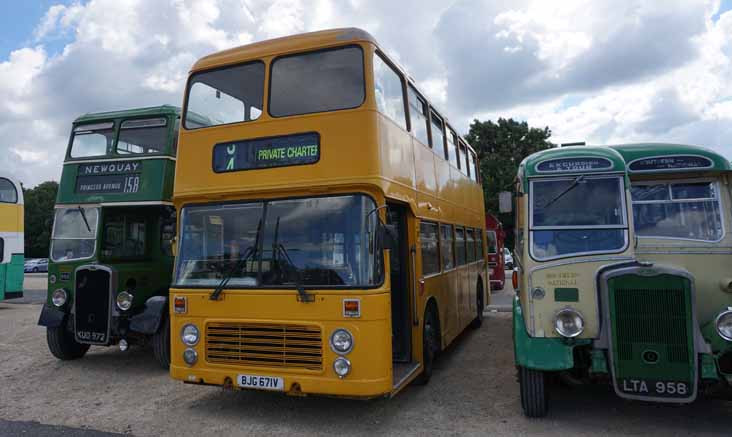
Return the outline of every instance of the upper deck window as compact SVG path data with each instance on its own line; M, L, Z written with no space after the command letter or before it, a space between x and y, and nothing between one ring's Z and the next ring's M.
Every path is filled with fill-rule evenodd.
M619 176L606 176L588 177L583 175L575 178L556 178L535 180L531 181L530 190L531 219L530 226L532 243L531 252L535 259L546 260L566 256L574 256L583 254L617 252L623 250L627 245L627 225L624 198L623 179Z
M18 202L18 194L14 184L7 179L3 178L0 178L0 203L10 203L14 204Z
M265 68L263 62L257 61L250 63L197 73L191 77L188 93L184 126L189 129L250 121L258 119L262 112Z
M449 129L447 133L447 158L451 164L457 168L459 168L458 162L457 151L457 137L453 130Z
M465 146L461 141L459 144L459 157L458 155L460 165L459 167L462 171L462 173L467 175L468 174L467 169L467 150Z
M355 108L361 105L365 98L365 88L363 58L363 51L358 45L286 56L275 59L271 66L269 113L274 117L280 117Z
M476 166L477 161L475 153L473 151L469 151L468 158L469 170L470 174L475 181L478 182L478 178Z
M432 139L432 146L436 152L437 151L443 152L444 150L443 121L437 114L433 112L431 117L432 123L431 129Z
M382 59L379 54L374 57L374 82L376 102L378 110L390 118L401 127L406 130L407 129L405 112L404 100L401 75Z
M116 149L118 154L151 154L162 153L165 151L168 140L167 120L164 118L155 118L153 119L129 120L122 122Z
M429 144L427 129L428 124L427 117L427 107L426 103L416 92L410 85L408 88L408 97L410 112L411 124L411 128L417 140L421 142L425 145Z
M111 149L114 142L114 122L99 123L79 125L74 128L72 143L70 154L71 158L79 158L105 155Z
M723 229L717 187L715 182L688 182L672 183L656 182L634 183L631 189L633 203L634 225L638 236L643 237L670 238L712 241L717 241L723 237Z

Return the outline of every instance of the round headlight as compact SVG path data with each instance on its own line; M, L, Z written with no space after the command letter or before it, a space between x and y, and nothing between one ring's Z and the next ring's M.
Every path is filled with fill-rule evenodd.
M343 357L338 357L333 364L333 368L336 374L341 378L343 378L349 374L351 369L351 365L350 361Z
M575 310L571 308L566 308L561 310L555 315L554 322L554 326L557 333L564 337L571 338L576 337L582 333L584 329L584 321L581 315Z
M194 346L198 343L199 339L199 330L195 325L191 324L187 324L182 327L181 333L181 338L184 344L190 346Z
M133 300L133 295L126 291L122 291L117 295L116 302L118 308L123 311L127 311L131 308Z
M719 335L724 339L728 341L732 341L732 307L729 307L728 309L719 314L716 320L716 328Z
M353 338L349 331L345 329L340 328L335 330L332 334L330 338L330 343L331 347L336 353L343 354L347 354L352 350L353 346Z
M197 353L194 349L188 348L184 351L183 355L183 359L186 364L190 366L194 365L197 361Z
M58 289L56 289L52 294L51 299L53 304L57 307L62 307L67 301L67 295L66 291L62 288Z

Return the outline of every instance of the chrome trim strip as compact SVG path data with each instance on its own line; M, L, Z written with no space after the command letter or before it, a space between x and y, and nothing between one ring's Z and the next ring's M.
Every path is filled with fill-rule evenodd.
M148 156L130 157L126 156L117 158L106 158L86 160L80 160L80 159L65 161L62 165L83 164L90 164L106 162L134 161L144 160L163 159L167 160L176 161L177 158L166 155L155 155L153 156Z

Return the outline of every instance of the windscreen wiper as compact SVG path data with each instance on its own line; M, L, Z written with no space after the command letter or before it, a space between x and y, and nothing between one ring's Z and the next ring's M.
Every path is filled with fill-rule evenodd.
M92 233L90 226L84 211L82 207L80 206L77 207L77 208L87 228L89 233Z
M569 192L579 185L580 182L584 179L584 175L581 175L574 179L574 180L566 189L557 195L544 205L543 205L542 209L545 209L560 199Z
M246 249L243 255L238 258L235 264L224 276L220 282L210 295L209 300L219 300L220 295L233 276L235 272L239 271L247 262L255 257L258 251L259 244L261 233L262 223L261 218L258 223L256 236L254 245Z

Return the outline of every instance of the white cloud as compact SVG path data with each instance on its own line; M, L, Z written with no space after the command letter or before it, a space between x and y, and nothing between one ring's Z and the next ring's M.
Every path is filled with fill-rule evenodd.
M568 0L556 3L543 0L402 0L158 0L94 0L51 6L33 30L34 46L16 48L0 66L0 153L16 156L20 165L7 169L29 186L59 177L71 121L82 113L180 102L187 73L194 60L211 52L272 37L327 28L357 26L372 33L388 53L408 70L424 91L463 133L473 118L513 117L528 120L531 125L551 127L556 142L583 140L598 144L634 141L674 141L708 145L732 157L732 11L720 15L717 21L710 20L719 8L719 1L683 0L652 2L641 0ZM58 53L47 48L48 44L67 42Z

